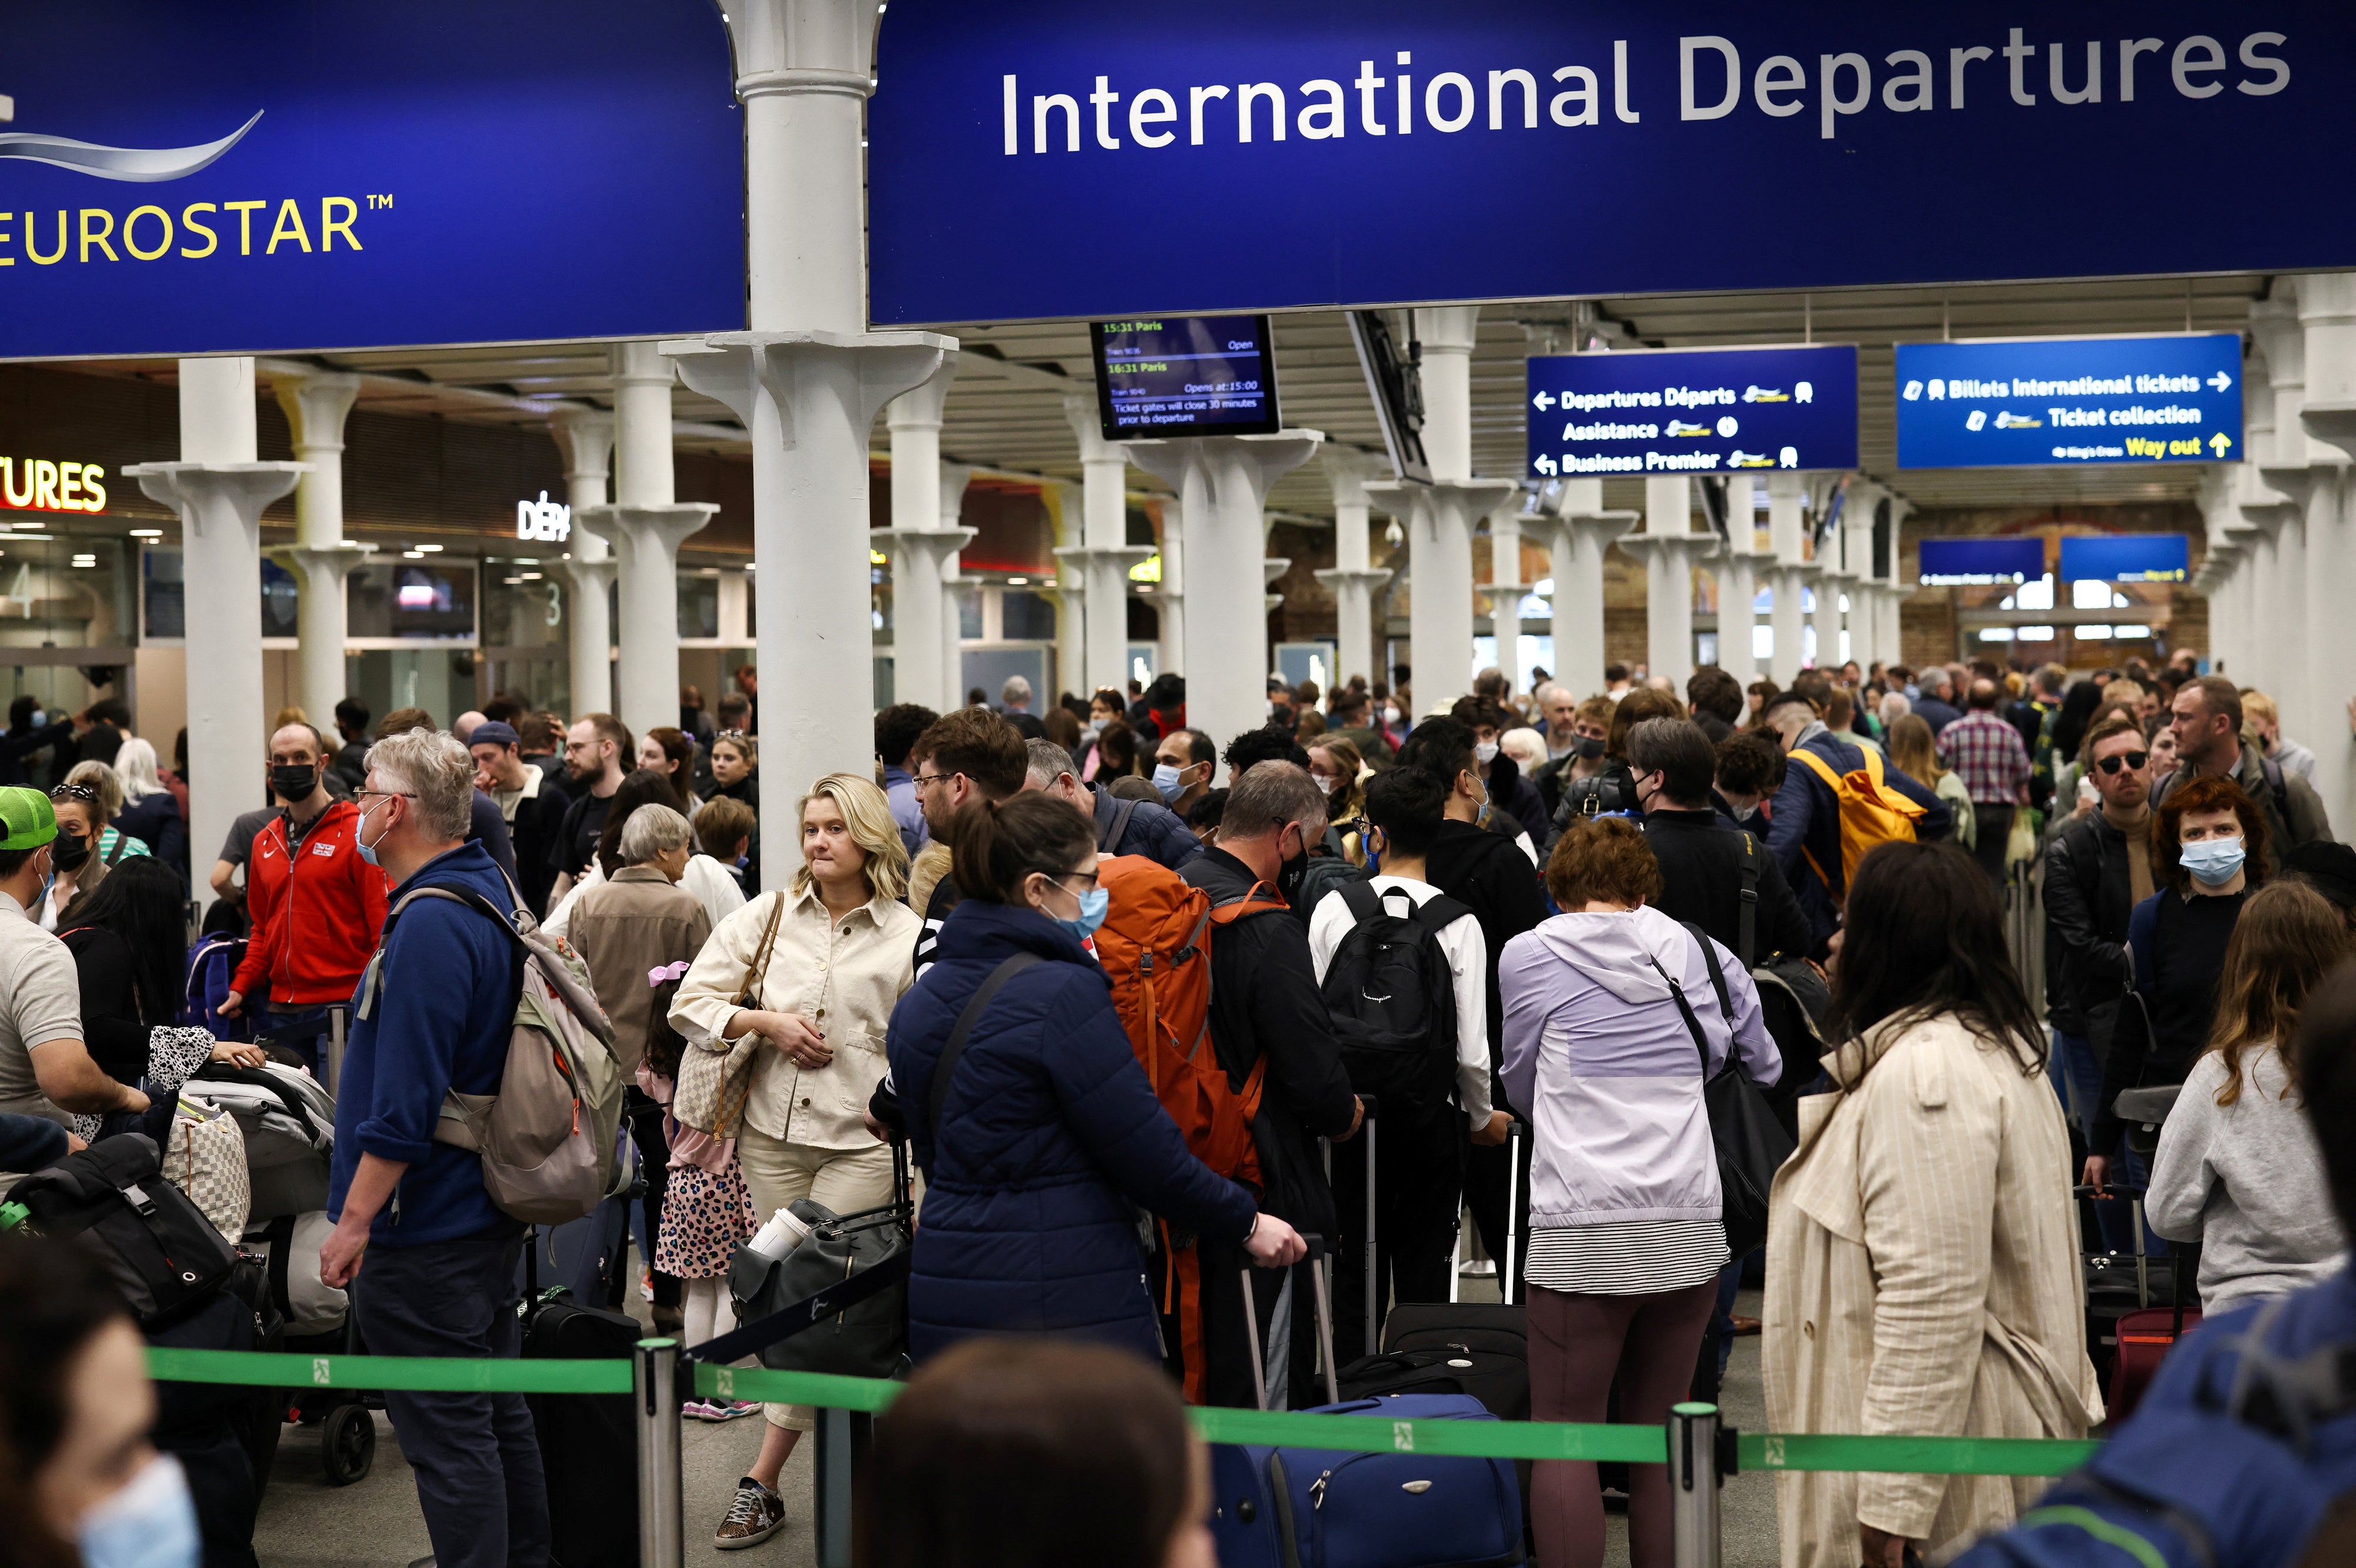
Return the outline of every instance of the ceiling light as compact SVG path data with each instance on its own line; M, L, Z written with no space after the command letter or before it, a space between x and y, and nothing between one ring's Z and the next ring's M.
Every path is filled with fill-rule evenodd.
M525 579L521 576L509 576L502 578L503 585L519 585Z
M437 553L443 551L444 547L438 543L424 543L413 545L412 549L423 553Z
M1006 578L1007 585L1012 586L1022 586L1028 585L1029 580L1026 576L1019 575L1012 575Z
M425 558L424 553L417 550L411 550L402 553L402 558L412 560L422 560Z
M543 580L544 574L537 572L528 572L520 575L520 580L525 582Z
M143 539L162 539L164 531L158 529L130 530L130 537Z

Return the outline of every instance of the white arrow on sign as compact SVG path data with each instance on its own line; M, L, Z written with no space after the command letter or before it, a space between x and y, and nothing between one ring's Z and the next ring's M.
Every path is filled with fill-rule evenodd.
M1536 394L1531 400L1534 406L1542 411L1549 409L1554 405L1554 400L1549 393L1542 392Z
M2218 433L2211 435L2209 443L2218 458L2222 459L2226 452L2233 444L2232 440L2222 433Z
M2222 392L2232 386L2232 380L2225 372L2220 371L2210 378L2208 384L2217 391Z
M1542 455L1534 460L1534 467L1541 475L1553 476L1557 471L1558 465L1551 456Z

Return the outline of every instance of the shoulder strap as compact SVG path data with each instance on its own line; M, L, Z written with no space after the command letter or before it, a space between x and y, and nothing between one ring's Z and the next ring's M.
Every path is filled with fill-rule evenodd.
M2275 804L2286 828L2289 826L2289 794L2284 771L2279 763L2271 758L2261 757L2262 772Z
M1100 854L1115 854L1139 803L1135 800L1119 799L1098 839L1098 849Z
M977 1021L1002 987L1016 974L1044 961L1038 953L1024 951L1009 956L988 975L961 1011L934 1069L927 1098L927 1133L934 1144L937 1161L938 1128L952 1079Z
M1265 882L1256 882L1246 892L1213 901L1210 918L1214 925L1226 926L1246 918L1263 913L1290 913L1290 904Z
M127 854L129 838L119 830L110 827L107 831L114 835L113 844L103 858L103 863L110 868L116 866ZM2278 770L2275 776L2279 795L2279 777Z
M1647 961L1668 986L1671 996L1697 1047L1705 1079L1708 1075L1708 1060L1707 1041L1700 1023L1677 981L1667 973L1657 961L1647 955Z
M1837 789L1839 777L1821 756L1803 746L1794 746L1788 755L1788 758L1804 762L1827 785Z
M1361 924L1385 912L1382 902L1382 893L1372 886L1371 880L1354 880L1340 884L1338 890L1355 923Z
M1879 753L1876 748L1869 746L1859 747L1864 762L1864 769L1873 786L1878 789L1884 784L1884 775Z
M1708 973L1724 1017L1731 1032L1733 1021L1730 990L1721 966L1719 961L1715 945L1699 926L1692 922L1682 922L1698 947L1704 958Z
M1757 845L1749 831L1740 831L1741 852L1740 887L1739 893L1738 959L1747 971L1756 962L1756 919L1759 898L1758 887L1761 875Z

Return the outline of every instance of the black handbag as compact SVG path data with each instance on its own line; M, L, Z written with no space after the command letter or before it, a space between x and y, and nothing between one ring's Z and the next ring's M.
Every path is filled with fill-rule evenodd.
M1797 1144L1777 1118L1762 1090L1742 1073L1731 1049L1731 1040L1725 1068L1704 1082L1704 1103L1708 1115L1721 1187L1721 1220L1730 1252L1740 1260L1766 1240L1770 1188L1775 1173ZM1714 945L1697 927L1687 922L1686 929L1699 946L1730 1033L1734 1024L1730 998ZM1704 1073L1708 1072L1708 1046L1700 1023L1678 983L1655 961L1700 1053Z
M69 1238L90 1251L106 1269L144 1331L174 1323L207 1304L238 1270L240 1256L189 1198L162 1176L157 1144L145 1134L128 1133L104 1139L23 1180L8 1194L11 1204L23 1206L31 1232L54 1238Z
M789 1205L789 1211L810 1230L790 1254L773 1259L740 1244L732 1260L727 1279L740 1321L750 1324L783 1311L854 1276L884 1267L898 1274L899 1280L785 1337L758 1348L762 1364L773 1369L829 1373L870 1378L897 1378L908 1369L905 1268L912 1241L902 1202L841 1216L807 1198Z

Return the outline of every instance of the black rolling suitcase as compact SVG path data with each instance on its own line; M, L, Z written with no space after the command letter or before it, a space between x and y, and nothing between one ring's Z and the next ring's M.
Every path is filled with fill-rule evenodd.
M551 1526L552 1568L635 1568L639 1559L637 1427L630 1394L527 1394L541 1456ZM526 1295L521 1353L525 1359L628 1359L648 1331L629 1316L578 1304L562 1286Z

